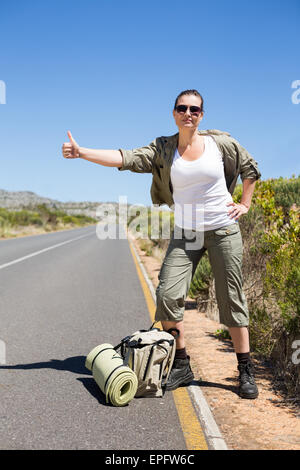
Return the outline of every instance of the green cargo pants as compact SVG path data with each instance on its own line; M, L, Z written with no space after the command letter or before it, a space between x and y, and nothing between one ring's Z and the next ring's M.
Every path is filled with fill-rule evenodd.
M216 295L220 318L220 323L230 327L243 327L249 325L249 317L247 303L243 290L242 264L243 248L242 239L238 222L213 230L202 232L195 232L191 230L184 230L179 227L175 226L158 278L159 284L156 290L157 303L155 317L155 321L182 321L185 307L185 300L196 268L206 249L207 249L215 281Z

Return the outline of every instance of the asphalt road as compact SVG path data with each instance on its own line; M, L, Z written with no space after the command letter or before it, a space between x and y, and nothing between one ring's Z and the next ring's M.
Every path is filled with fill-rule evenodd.
M105 398L84 364L86 356L96 345L108 342L114 345L122 338L138 329L149 327L151 323L146 303L127 240L98 240L95 227L87 227L82 229L0 241L0 339L6 347L5 365L0 365L0 449L76 449L135 450L187 449L171 391L162 398L135 398L125 407L114 407L105 403Z

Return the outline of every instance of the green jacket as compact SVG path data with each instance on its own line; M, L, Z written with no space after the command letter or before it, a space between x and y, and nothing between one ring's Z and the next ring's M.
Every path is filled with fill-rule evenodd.
M173 194L173 189L170 174L174 153L177 147L179 133L166 137L158 137L147 146L130 150L119 149L122 155L123 161L123 165L118 170L128 170L139 173L152 173L153 176L151 188L151 196L153 204L160 205L166 204L170 207L174 205ZM228 191L232 194L234 190L239 174L242 180L247 179L259 179L261 175L257 167L257 163L252 157L229 133L218 130L199 130L199 135L211 135L215 141L223 157L225 178Z

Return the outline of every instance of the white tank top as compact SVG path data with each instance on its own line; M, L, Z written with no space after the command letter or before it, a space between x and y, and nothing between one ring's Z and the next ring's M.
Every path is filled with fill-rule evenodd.
M222 156L216 144L211 136L204 136L204 140L205 148L204 152L198 159L191 161L184 160L176 149L171 169L171 179L173 187L173 197L175 205L174 212L175 224L180 227L188 229L203 231L212 230L227 225L235 223L235 220L228 216L228 210L231 208L225 204L233 201L226 185Z

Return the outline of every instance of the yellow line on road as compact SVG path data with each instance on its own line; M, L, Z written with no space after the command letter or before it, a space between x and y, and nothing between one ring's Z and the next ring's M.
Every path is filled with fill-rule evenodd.
M180 422L186 443L187 450L208 450L208 448L203 431L186 388L179 388L172 391ZM130 248L144 294L151 320L153 323L155 314L156 306L149 288L138 262L135 252L132 246L132 242L128 239ZM156 323L157 326L162 329L161 323Z

